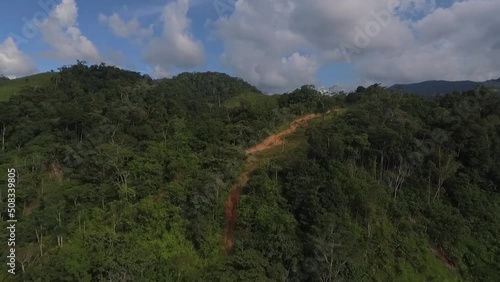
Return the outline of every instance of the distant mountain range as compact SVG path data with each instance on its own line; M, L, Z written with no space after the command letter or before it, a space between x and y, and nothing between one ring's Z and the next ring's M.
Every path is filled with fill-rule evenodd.
M405 92L403 93L416 94L426 96L436 96L441 94L445 94L455 92L453 91L462 92L472 90L476 88L477 86L482 85L496 89L498 91L500 91L500 78L495 80L490 80L482 82L466 81L455 81L433 80L410 84L396 84L388 88L390 90L399 90Z

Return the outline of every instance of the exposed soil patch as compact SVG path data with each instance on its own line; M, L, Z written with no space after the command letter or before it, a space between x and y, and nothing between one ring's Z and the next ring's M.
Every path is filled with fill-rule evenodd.
M260 143L246 150L246 154L248 155L269 149L279 145L282 145L284 141L284 137L296 131L300 126L304 126L309 120L320 116L320 114L310 114L299 118L290 123L290 128L281 132L272 135L268 137Z
M294 120L290 124L290 128L270 136L258 144L246 150L247 158L244 170L239 176L236 183L230 188L229 196L226 202L225 209L225 214L226 220L224 234L224 249L227 255L232 250L233 244L233 236L237 221L237 207L240 197L241 192L246 185L252 172L257 168L257 159L251 154L270 149L277 146L282 145L286 136L293 133L300 127L306 125L309 120L321 116L320 114L310 114Z

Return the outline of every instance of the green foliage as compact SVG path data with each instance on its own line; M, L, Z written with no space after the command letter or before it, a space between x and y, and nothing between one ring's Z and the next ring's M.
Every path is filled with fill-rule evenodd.
M224 102L224 106L228 108L240 107L243 106L256 107L260 109L266 110L266 107L275 108L277 104L277 100L279 96L275 95L276 96L271 96L259 93L248 92L250 93L245 93L228 99Z
M54 73L42 73L26 77L14 79L9 79L0 75L0 101L5 101L9 99L12 95L16 95L22 93L24 89L28 87L35 89L46 86L55 75Z
M342 277L348 280L358 280L360 276L382 281L395 280L421 281L425 280L452 281L459 279L487 281L498 279L498 244L496 238L500 235L498 207L497 166L500 131L490 129L499 125L498 98L482 87L475 92L449 95L436 102L394 93L389 93L375 85L365 89L357 89L360 95L348 113L308 129L306 136L309 141L309 161L300 161L290 165L282 174L283 195L288 201L290 210L301 225L301 231L308 233L322 225L322 216L327 215L328 220L339 217L340 223L353 223L341 229L352 236L359 235L356 239L345 236L343 245L351 243L363 247L365 254L359 255L354 247L342 257L345 261L344 268L338 270ZM316 264L316 279L331 280L331 271ZM335 265L339 260L329 260Z
M8 94L18 94L0 104L0 129L3 137L0 157L2 168L15 167L18 172L17 206L20 219L18 227L19 249L22 253L23 269L18 271L20 278L31 281L94 281L105 280L136 281L197 281L204 275L221 275L208 272L233 260L223 256L221 243L224 220L223 208L229 187L236 178L244 162L243 149L259 141L294 117L289 108L277 106L277 97L266 96L243 80L218 73L183 73L171 79L154 81L149 77L102 64L89 66L79 60L75 65L61 67L58 72L16 80L2 79L0 86ZM280 258L287 249L287 260L293 256L294 245L288 240L273 239L276 245L272 256L277 258L271 264L266 256L256 253L244 255L259 258L271 280L284 276ZM271 226L277 218L264 221L271 207L261 211L263 228L287 232L294 229L291 215L283 217L290 223L277 229ZM3 174L0 183L5 185Z
M33 281L427 281L496 281L500 276L500 225L498 185L500 181L500 100L486 88L460 94L451 94L434 101L389 92L376 84L345 96L325 97L308 85L284 95L266 96L244 81L219 73L183 73L173 78L155 81L147 76L104 65L87 66L84 61L51 74L46 84L34 86L31 78L7 101L0 103L0 132L4 136L0 151L0 170L15 167L18 172L17 195L18 280ZM256 167L241 195L232 253L223 254L224 210L228 192L244 166L244 149L258 143L271 133L285 127L299 114L322 113L341 107L349 104L348 111L329 113L287 137L285 145L252 156ZM0 91L6 86L18 80L0 79ZM6 184L5 174L0 174L0 187ZM0 255L5 259L7 249L1 248ZM1 221L0 228L6 231L6 221ZM0 274L2 281L13 277Z

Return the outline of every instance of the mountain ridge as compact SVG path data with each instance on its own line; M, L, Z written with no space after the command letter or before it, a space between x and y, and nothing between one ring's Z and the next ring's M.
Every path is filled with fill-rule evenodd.
M395 84L389 87L388 86L388 90L399 91L410 94L414 94L432 97L433 96L441 95L450 93L455 92L463 92L475 89L476 88L481 85L488 87L494 88L496 91L500 90L500 78L495 80L493 79L480 82L468 80L457 81L437 80L428 80L416 83L402 84Z

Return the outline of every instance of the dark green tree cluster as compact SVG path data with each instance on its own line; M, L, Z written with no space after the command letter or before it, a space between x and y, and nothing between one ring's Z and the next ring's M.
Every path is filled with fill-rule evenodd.
M314 85L305 85L298 89L297 89L290 93L285 93L279 96L278 101L280 107L284 107L289 108L292 113L298 115L304 115L305 113L312 112L324 113L329 110L337 106L342 106L344 98L342 95L337 97L333 97L322 94L315 89Z
M223 253L224 205L229 188L237 177L244 163L244 150L291 120L294 116L286 106L279 106L275 97L267 96L244 81L219 73L184 73L170 79L152 80L149 76L104 65L89 65L79 61L76 65L61 67L48 84L41 87L24 87L21 93L0 104L0 167L3 172L13 166L17 171L17 252L18 266L16 280L35 281L205 281L211 277L223 277L226 270L222 267L228 260ZM253 93L256 103L244 99L229 107L225 102L243 93ZM1 230L6 230L5 214L2 214ZM0 177L0 185L6 185L4 172ZM1 194L2 208L6 203L6 194ZM0 256L6 258L6 249L1 247ZM3 272L0 277L13 278Z
M453 93L434 100L390 92L376 84L349 94L332 97L322 95L309 84L284 95L267 96L244 81L219 73L184 73L170 79L154 80L147 76L102 64L88 66L84 61L60 69L46 86L24 87L21 93L0 104L0 171L13 167L17 169L17 276L1 272L2 281L400 281L497 281L500 277L500 164L500 97L483 87L464 93ZM223 253L224 208L229 191L245 164L244 149L257 143L298 116L313 113L323 113L342 106L348 106L344 114L330 114L311 122L303 137L304 150L283 150L280 156L266 161L252 173L238 205L238 216L232 252L228 256ZM6 231L6 194L0 195L2 209L0 229ZM6 172L0 175L0 186L5 187ZM0 248L0 254L5 260L7 248Z
M309 128L306 134L309 146L307 156L278 160L257 172L252 178L241 203L235 257L249 257L258 249L260 257L253 255L254 271L272 281L497 281L500 277L500 197L499 193L500 127L500 98L485 87L460 94L455 93L430 101L419 97L389 92L377 84L350 94L346 99L352 105L346 114L329 119Z

